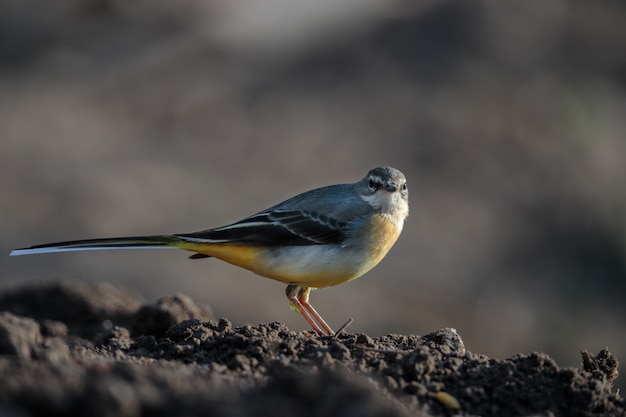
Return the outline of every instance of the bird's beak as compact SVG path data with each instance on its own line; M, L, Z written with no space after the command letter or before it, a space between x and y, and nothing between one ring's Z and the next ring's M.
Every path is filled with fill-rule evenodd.
M399 188L397 184L393 182L389 182L385 184L385 189L390 192L394 192L398 190L398 188Z

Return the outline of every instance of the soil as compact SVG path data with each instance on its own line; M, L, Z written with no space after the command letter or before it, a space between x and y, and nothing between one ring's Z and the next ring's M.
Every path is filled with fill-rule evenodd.
M0 297L0 416L216 416L220 417L257 416L543 416L626 416L624 400L612 385L617 375L618 360L606 349L595 355L582 351L581 368L561 368L544 353L519 354L501 361L467 351L455 329L443 329L423 336L394 334L376 338L347 331L335 337L321 337L305 332L291 331L281 323L235 327L226 319L213 320L211 311L181 293L146 304L140 297L107 284L90 285L73 282L49 282L6 290Z

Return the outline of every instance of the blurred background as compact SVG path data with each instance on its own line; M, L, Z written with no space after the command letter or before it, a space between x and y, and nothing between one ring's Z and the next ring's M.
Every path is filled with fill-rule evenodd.
M186 253L174 251L123 251L66 253L8 258L10 249L46 242L97 237L189 232L227 224L312 187L359 180L370 168L385 164L403 170L409 181L411 213L400 240L381 264L361 279L343 286L314 292L311 301L334 328L354 317L350 331L378 336L390 333L424 334L445 327L456 327L470 351L500 358L543 350L563 366L578 366L580 348L596 353L605 346L626 362L626 3L618 0L448 1L306 0L180 0L64 0L60 1L6 0L0 2L0 251L0 290L24 283L56 278L115 283L150 299L177 292L187 293L238 325L282 320L294 331L308 328L303 319L289 309L282 285L215 260L188 260Z

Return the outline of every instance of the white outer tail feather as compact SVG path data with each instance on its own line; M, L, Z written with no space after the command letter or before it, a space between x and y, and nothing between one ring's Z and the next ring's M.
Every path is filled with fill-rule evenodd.
M83 251L106 250L148 249L178 249L172 246L105 246L99 247L96 246L92 247L51 247L30 249L30 248L12 250L9 255L12 256L18 256L36 254L51 253L66 252Z

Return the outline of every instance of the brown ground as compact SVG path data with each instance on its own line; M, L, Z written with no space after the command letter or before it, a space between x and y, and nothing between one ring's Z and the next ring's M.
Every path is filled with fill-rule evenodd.
M71 416L302 416L453 416L625 416L624 400L611 386L617 375L617 359L605 349L595 356L583 351L581 368L561 368L544 353L519 354L501 361L467 351L454 329L443 329L423 336L411 335L389 335L377 338L347 332L336 337L318 337L302 332L293 332L280 322L234 328L227 319L211 320L211 311L181 294L161 299L154 304L144 304L141 298L105 284L94 285L56 282L15 288L0 295L0 414L14 417L62 415Z

